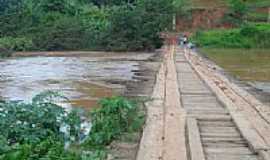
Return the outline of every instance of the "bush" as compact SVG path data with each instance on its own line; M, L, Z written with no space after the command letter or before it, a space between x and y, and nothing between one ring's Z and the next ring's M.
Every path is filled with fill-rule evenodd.
M250 24L244 26L240 28L226 30L220 29L222 30L215 30L209 31L199 32L192 38L195 43L199 46L204 47L228 48L270 48L270 38L269 40L270 34L270 25L268 24Z
M31 36L33 40L34 44L36 50L74 50L82 48L84 48L84 34L81 22L76 19L77 18L72 18L58 14L47 14L45 20L44 20L46 23L32 29L32 33Z
M126 132L132 132L137 131L142 128L142 126L144 123L144 114L140 112L138 107L136 103L128 100L122 97L113 97L111 98L106 98L100 101L99 103L101 107L97 109L91 113L91 117L92 127L89 138L86 143L86 145L95 146L105 146L109 144L118 137L122 134Z
M5 48L1 48L0 46L0 58L3 58L12 56L12 51Z
M33 43L31 39L23 37L24 38L3 37L5 38L0 38L0 48L11 51L13 50L14 51L20 51L31 50L33 47Z
M66 111L55 103L56 101L63 100L64 97L57 93L48 91L38 95L33 98L31 103L27 103L20 101L0 101L0 160L53 160L57 159L62 160L104 160L107 158L107 154L104 149L105 147L124 133L133 133L141 130L144 123L144 115L139 109L135 102L121 97L103 98L99 103L101 107L91 112L92 127L89 135L85 142L84 146L81 146L77 143L80 137L80 131L81 123L80 119L81 113L74 109L70 112ZM75 145L68 148L66 146L67 141ZM61 129L62 125L67 126L65 132Z
M244 21L248 12L248 8L244 0L227 0L229 8L224 18L225 18L225 21L227 21L233 24L238 26L242 24L243 24Z
M258 33L258 29L253 25L247 25L243 26L240 30L240 34L244 36L253 36L257 34Z
M75 142L73 141L78 141L80 134L80 113L75 110L68 112L53 102L65 98L57 93L48 91L38 95L33 98L31 103L26 103L19 101L0 101L0 160L23 160L27 159L32 160L45 159L52 160L57 159L80 160L81 156L78 154L73 153L65 149L64 146L66 141ZM66 126L66 131L63 133L62 125Z

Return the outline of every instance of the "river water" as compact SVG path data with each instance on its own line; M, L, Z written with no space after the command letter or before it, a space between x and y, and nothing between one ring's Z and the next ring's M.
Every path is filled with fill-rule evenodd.
M120 85L116 86L108 85L103 81L115 79L123 81L131 81L134 75L134 71L138 70L138 63L130 61L119 61L115 60L111 61L105 60L99 60L98 58L88 57L26 57L24 58L19 58L5 59L0 61L0 96L2 99L13 100L21 100L30 101L33 96L43 91L48 90L57 91L61 93L69 99L71 104L76 106L80 106L88 109L94 106L99 98L110 96L114 94L119 94L124 87Z

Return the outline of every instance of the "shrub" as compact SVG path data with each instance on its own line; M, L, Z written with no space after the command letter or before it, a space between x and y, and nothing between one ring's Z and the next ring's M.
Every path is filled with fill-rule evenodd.
M243 24L244 21L248 12L248 8L244 0L227 0L229 5L227 6L229 6L229 10L227 12L225 16L225 21L227 21L235 25L239 25Z
M0 48L8 50L20 51L31 50L33 47L33 43L31 39L23 37L23 38L4 37L2 38L0 38Z
M86 144L92 146L104 146L109 144L118 137L122 134L126 132L137 131L141 128L144 122L144 114L140 113L137 104L122 97L114 97L102 99L99 103L101 107L92 112L91 115L92 127L89 138Z
M12 51L5 48L0 47L0 58L10 57L12 55Z
M270 34L270 25L268 24L250 24L244 26L240 28L225 30L214 30L210 31L198 32L192 39L198 46L205 47L229 48L270 48L270 38L269 40Z
M255 26L251 25L247 25L243 26L240 30L240 34L244 36L253 36L257 34L258 32L258 30Z
M70 126L70 131L74 128L78 128L80 124L80 121L72 121L72 119L78 119L80 114L76 113L74 117L75 110L70 113L66 112L63 108L53 103L53 98L61 97L57 94L52 92L45 92L38 95L33 98L32 103L2 101L0 104L0 130L1 136L5 137L9 145L19 143L19 144L28 143L36 143L47 138L51 136L64 140L62 136L63 133L60 131L60 127L64 124ZM78 137L79 130L74 131L76 132L71 133L70 132L71 136Z

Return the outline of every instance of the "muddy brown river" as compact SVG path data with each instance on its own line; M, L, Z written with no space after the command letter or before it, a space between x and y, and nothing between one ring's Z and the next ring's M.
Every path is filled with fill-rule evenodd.
M90 108L96 105L97 100L102 97L124 94L129 86L126 84L131 83L135 84L140 82L140 78L136 78L141 69L145 69L147 61L152 55L146 54L142 54L143 58L139 60L128 55L118 59L117 57L105 59L104 58L87 56L83 57L29 57L5 59L0 61L0 95L1 99L12 100L19 100L30 101L33 96L43 91L50 90L60 92L70 100L69 104L86 108ZM154 78L151 76L150 80Z

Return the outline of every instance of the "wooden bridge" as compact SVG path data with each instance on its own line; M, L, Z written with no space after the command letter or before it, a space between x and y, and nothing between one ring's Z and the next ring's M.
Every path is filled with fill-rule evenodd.
M174 44L164 47L164 61L160 67L152 97L154 100L146 104L148 112L147 120L137 157L137 160L270 160L270 109L262 104L254 97L231 82L217 70L218 67L204 59L191 50L182 48Z

